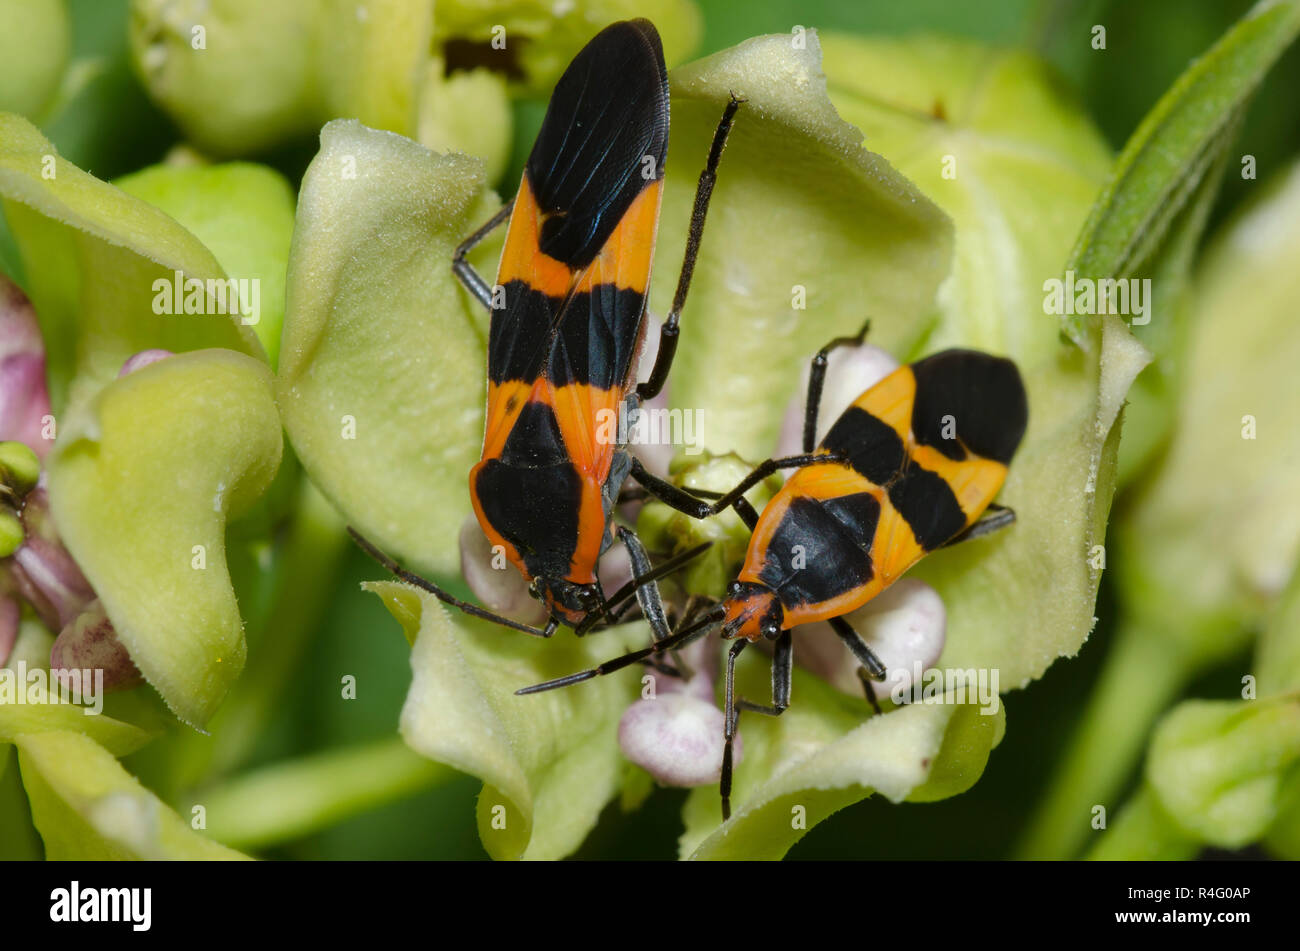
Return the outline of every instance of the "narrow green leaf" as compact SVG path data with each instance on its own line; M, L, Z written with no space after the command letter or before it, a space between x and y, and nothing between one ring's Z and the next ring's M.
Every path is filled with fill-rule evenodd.
M1066 267L1081 278L1125 278L1150 254L1214 160L1237 116L1273 64L1300 32L1300 3L1295 0L1262 0L1179 78L1130 138L1117 161L1112 176L1082 232ZM1064 328L1076 342L1084 343L1084 317L1067 318Z

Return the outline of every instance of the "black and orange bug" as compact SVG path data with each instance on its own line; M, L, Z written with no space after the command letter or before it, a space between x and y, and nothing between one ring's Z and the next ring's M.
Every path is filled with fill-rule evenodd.
M613 516L622 485L635 467L627 447L601 435L602 429L663 389L676 349L680 315L688 292L718 165L740 100L733 96L725 109L698 184L682 268L649 381L636 385L637 359L644 340L646 303L660 207L669 129L668 79L659 36L649 20L630 20L607 26L580 51L557 83L515 198L457 248L452 269L473 296L492 311L489 333L487 415L481 460L469 474L473 509L486 536L522 574L550 614L544 630L522 624L463 601L406 571L358 535L356 540L384 566L465 612L548 638L562 622L582 632L617 616L617 604L635 591L657 638L670 633L653 581L682 563L680 559L653 569L630 529L615 527ZM638 583L606 600L596 578L597 561L618 534L628 548ZM467 252L508 219L509 223L496 286L489 286L467 261Z
M885 667L844 617L872 599L930 551L994 531L1014 521L1013 511L993 504L1027 425L1027 401L1020 375L1013 361L972 350L950 349L901 367L867 390L842 414L814 450L819 402L830 350L863 340L867 327L855 337L835 339L814 357L806 404L802 455L768 460L717 501L705 502L666 483L651 487L662 500L697 517L708 517L733 504L752 532L744 565L721 602L702 617L652 646L586 671L521 690L532 693L586 680L685 644L717 625L723 638L736 640L728 653L725 684L725 742L721 786L724 819L729 817L733 742L741 709L777 716L789 707L793 658L792 628L826 620L855 655L868 699L879 711L870 683L885 679ZM771 704L758 704L734 696L735 660L747 645L761 639L774 640ZM758 515L742 494L778 469L797 469Z

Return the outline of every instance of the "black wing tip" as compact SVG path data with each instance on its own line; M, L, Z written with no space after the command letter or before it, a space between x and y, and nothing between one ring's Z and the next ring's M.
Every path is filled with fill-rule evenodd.
M977 405L981 410L975 426L964 426L958 421L958 434L969 449L984 457L1007 465L1015 454L1027 428L1028 406L1026 391L1018 366L1012 360L981 351L953 348L926 357L911 366L917 381L917 406L928 403L927 397L943 398L943 402L954 406Z

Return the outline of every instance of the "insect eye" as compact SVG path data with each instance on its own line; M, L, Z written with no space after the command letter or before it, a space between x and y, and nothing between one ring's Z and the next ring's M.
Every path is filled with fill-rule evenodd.
M741 585L739 581L733 581L730 585L730 592L734 594L740 593L741 589Z
M771 639L773 639L777 637L779 633L779 627L773 622L765 622L762 626L761 631L764 637Z

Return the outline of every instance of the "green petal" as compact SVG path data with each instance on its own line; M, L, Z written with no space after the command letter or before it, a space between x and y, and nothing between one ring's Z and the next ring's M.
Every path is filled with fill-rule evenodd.
M836 36L824 40L831 97L846 117L864 129L868 141L952 215L957 230L954 274L940 294L940 318L922 347L924 353L959 344L1004 353L1018 361L1028 392L1029 427L999 500L1017 510L1017 524L995 537L934 554L914 571L943 594L949 626L942 666L999 668L1003 689L1026 685L1059 657L1075 654L1090 632L1099 574L1089 564L1092 548L1103 540L1118 433L1111 430L1129 385L1147 357L1122 326L1112 323L1086 353L1061 346L1058 321L1043 312L1044 280L1057 276L1110 164L1103 141L1075 103L1065 98L1045 65L1024 52L995 50L965 42L927 37L883 40ZM919 351L886 343L896 356L912 359Z
M212 251L230 278L256 282L256 298L242 301L249 312L246 320L256 333L274 367L277 358L284 312L285 274L293 228L295 195L284 177L269 167L240 163L211 166L154 166L116 181L119 188L165 211L201 240Z
M779 859L816 823L875 792L894 802L929 801L963 792L981 775L991 747L1001 738L1003 715L1001 703L994 714L982 715L977 706L943 703L906 705L883 716L871 716L865 701L852 701L815 677L796 671L793 693L796 700L780 719L749 714L740 721L745 754L735 773L735 795L741 803L727 823L719 827L719 798L716 786L701 787L692 792L684 812L686 830L678 844L682 855L697 859ZM767 658L738 670L739 693L750 698L765 697L770 683Z
M160 348L177 352L217 346L260 356L263 352L252 329L230 315L175 315L155 313L155 280L172 284L176 270L186 279L219 280L226 278L216 258L196 237L158 209L86 173L58 157L54 148L31 123L17 116L0 113L0 190L4 211L22 257L28 283L26 290L36 306L46 344L51 397L57 414L69 403L88 398L116 375L128 356L145 349Z
M198 728L205 724L244 665L245 647L242 624L225 561L226 520L246 510L270 484L281 456L280 426L266 364L232 351L210 350L170 357L109 384L91 404L65 422L50 465L50 493L55 519L63 540L94 587L133 660L179 718Z
M525 90L546 96L570 61L598 30L617 20L639 17L651 20L660 32L666 60L670 65L681 61L697 46L702 30L700 13L692 0L575 0L561 4L538 0L438 0L434 25L434 39L441 48L451 39L486 46L485 55L500 55L520 73ZM500 28L504 28L505 49L497 50L490 45Z
M1300 698L1287 696L1251 701L1191 701L1181 704L1163 720L1153 737L1146 770L1147 782L1163 808L1185 832L1205 843L1222 848L1240 848L1258 839L1277 817L1288 796L1284 783L1300 757Z
M86 736L65 732L46 732L18 737L19 762L32 810L33 820L44 841L47 860L189 859L194 860L242 859L246 857L203 837L123 769L112 754Z
M649 641L645 625L628 625L582 640L567 635L545 641L448 612L434 597L400 582L372 582L363 586L381 597L414 645L411 661L414 677L401 718L401 732L408 745L426 757L482 779L485 785L478 801L478 826L483 845L495 859L556 859L573 852L593 828L603 807L621 788L625 767L616 740L618 720L635 696L639 683L631 674L605 677L570 688L524 697L514 695L515 689L587 668Z
M12 111L40 121L55 97L68 62L71 32L65 0L46 0L34 3L29 0L0 0L0 22L8 25L0 34L0 62L6 65L0 72L0 111Z
M730 93L745 97L721 163L698 264L682 320L682 336L670 385L672 403L701 412L700 432L712 452L735 451L746 458L762 459L773 450L787 400L795 394L806 360L833 336L854 332L871 316L872 341L897 353L915 346L926 330L937 287L949 269L952 248L951 225L946 216L881 157L862 148L862 135L839 117L827 96L816 34L808 34L806 49L794 49L789 35L763 36L671 72L672 135L650 306L666 311L676 283L698 174Z
M470 509L466 478L479 453L483 425L485 342L451 271L451 254L461 237L490 217L496 203L484 189L482 162L462 155L439 156L402 137L339 120L324 128L321 150L304 177L288 274L286 317L276 390L286 429L311 478L355 526L387 550L438 574L458 571L457 532Z

